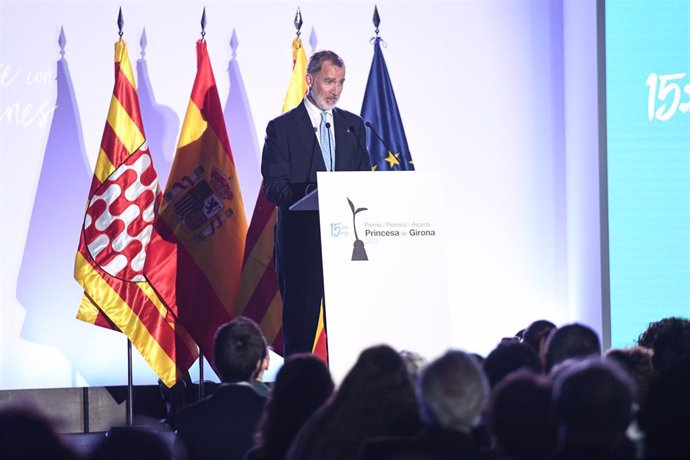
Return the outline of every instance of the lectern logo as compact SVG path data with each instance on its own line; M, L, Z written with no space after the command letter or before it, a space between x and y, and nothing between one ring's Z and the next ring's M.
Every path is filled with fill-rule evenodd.
M367 261L368 259L365 249L364 244L365 243L358 238L356 223L356 216L359 212L368 210L365 208L359 208L355 209L355 207L351 200L347 198L348 203L351 209L353 218L353 224L355 239L353 246L352 261Z

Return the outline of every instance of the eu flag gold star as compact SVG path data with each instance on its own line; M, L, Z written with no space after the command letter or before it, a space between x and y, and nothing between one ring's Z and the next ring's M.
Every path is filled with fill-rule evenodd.
M388 151L388 155L385 159L385 161L389 163L389 168L392 169L396 165L400 165L398 158L400 154L401 153L394 154L390 151Z

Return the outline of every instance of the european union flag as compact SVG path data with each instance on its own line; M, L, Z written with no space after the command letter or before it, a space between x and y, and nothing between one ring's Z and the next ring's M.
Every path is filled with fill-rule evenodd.
M415 170L412 160L386 64L380 46L380 38L376 36L374 44L374 54L365 92L361 114L369 129L367 133L367 145L373 170Z

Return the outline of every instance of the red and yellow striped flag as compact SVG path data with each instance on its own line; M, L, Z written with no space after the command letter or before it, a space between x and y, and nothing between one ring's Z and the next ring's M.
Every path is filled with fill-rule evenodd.
M176 316L165 306L145 279L143 271L150 239L155 233L153 222L160 200L160 189L157 176L145 138L135 83L125 41L119 40L115 45L115 84L92 183L75 264L75 278L83 287L85 292L79 307L78 318L96 325L120 330L125 334L163 382L169 386L174 385L181 373L187 371L198 355L196 345L183 328L176 325Z
M258 322L268 341L278 353L282 352L282 337L281 333L282 313L282 302L279 291L275 269L274 250L274 228L276 221L276 208L266 198L261 187L248 231L238 304L238 312ZM305 76L307 64L307 58L300 38L296 38L292 44L293 70L282 110L282 113L292 109L302 102L307 90ZM326 351L325 330L323 326L323 308L322 308L314 344L314 352L326 361Z
M247 227L242 197L213 72L204 39L197 42L197 73L162 203L155 225L159 235L154 235L146 265L146 276L167 304L179 312L179 320L186 328L199 346L205 357L214 365L213 340L217 328L237 316L236 305Z

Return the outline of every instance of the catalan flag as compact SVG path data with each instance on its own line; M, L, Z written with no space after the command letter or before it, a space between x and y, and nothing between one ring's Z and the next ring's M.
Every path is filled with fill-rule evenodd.
M197 358L196 344L177 323L175 314L169 310L146 281L144 274L144 267L150 240L155 234L153 223L160 200L160 188L144 133L135 83L125 41L119 40L115 45L115 84L99 153L91 185L75 263L75 277L85 291L76 317L91 323L120 330L125 334L163 382L169 386L174 385L181 373L186 371Z
M247 236L238 310L244 315L251 318L259 323L268 341L278 353L282 352L281 326L282 322L282 304L275 271L274 248L274 229L276 221L276 207L266 199L261 186ZM301 103L307 91L305 76L307 64L307 59L301 39L297 37L292 43L293 70L285 99L281 112L289 111ZM314 352L325 360L326 356L325 332L322 308L314 344Z
M380 47L381 38L377 37L374 40L374 53L365 92L361 114L364 121L369 123L375 132L370 129L367 135L367 145L373 170L414 170L414 165L411 157L397 103L385 60Z
M216 84L205 41L200 39L196 44L197 60L197 72L160 211L155 224L158 234L152 241L146 265L146 276L168 306L177 312L179 321L185 326L211 364L214 365L213 340L217 328L237 316L236 306L247 227L242 197Z

